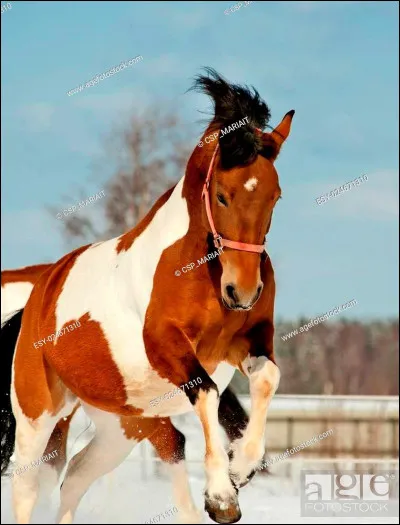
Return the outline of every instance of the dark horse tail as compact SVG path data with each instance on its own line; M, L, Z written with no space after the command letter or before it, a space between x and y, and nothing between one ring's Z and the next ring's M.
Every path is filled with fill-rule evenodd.
M1 348L2 370L2 378L0 387L1 393L1 477L5 474L14 450L16 422L12 411L10 394L12 373L12 364L17 340L21 325L23 309L18 311L1 326Z

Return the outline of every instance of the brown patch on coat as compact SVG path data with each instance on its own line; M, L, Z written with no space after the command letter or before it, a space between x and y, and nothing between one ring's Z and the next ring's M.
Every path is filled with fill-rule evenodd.
M51 346L46 345L45 352L46 359L56 371L65 385L82 400L102 410L129 415L141 415L144 411L127 405L127 395L123 379L117 366L113 359L105 336L98 321L90 319L89 314L87 313L79 319L81 326L70 333L64 335L58 339L56 345L50 344Z
M153 369L163 378L167 378L177 386L196 377L200 365L210 375L223 360L240 369L241 363L248 354L252 356L265 355L273 361L273 323L275 288L273 269L269 257L224 248L222 255L176 277L175 272L191 262L196 262L215 249L210 242L210 228L201 196L206 175L216 143L206 144L204 138L215 129L212 124L203 135L203 148L196 147L189 160L181 196L186 199L190 220L187 234L165 250L162 254L154 276L152 293L146 315L143 333L147 356ZM251 165L232 169L221 175L228 192L241 191L244 182L251 176L256 176L260 182L257 196L243 191L243 202L239 205L250 228L242 230L245 225L235 223L230 214L216 224L217 229L223 225L222 235L228 239L258 244L262 243L263 232L267 231L271 222L272 210L280 193L278 178L275 168L269 160L259 156ZM251 287L250 275L255 275L259 268L264 287L258 302L249 312L230 311L222 305L220 288L223 263L233 261L239 272L238 280L245 287ZM221 169L217 155L210 187L214 221L221 212L217 207L215 200L217 172ZM253 207L248 204L248 199L256 199L263 218L257 218ZM268 195L268 203L260 202ZM240 202L242 194L237 193Z
M165 421L166 418L151 418L141 417L127 416L121 415L123 416L119 416L121 428L122 428L127 439L132 439L138 442L142 441L144 439L148 438L156 432L160 426L162 421Z
M175 463L184 460L185 456L184 445L185 447L185 437L171 422L170 418L161 418L157 429L148 439L156 450L157 453L161 460L168 463Z
M56 458L51 463L57 471L59 475L65 466L67 457L66 451L67 447L68 432L72 418L79 407L78 403L72 412L69 416L68 416L59 420L54 429L47 444L44 454L45 455L52 453L53 451L57 451Z
M1 287L9 283L20 282L29 282L33 284L37 281L41 274L52 266L52 264L42 264L38 265L34 265L18 269L12 270L3 270L1 273Z
M45 410L54 416L64 406L67 389L56 372L48 363L40 349L34 347L34 342L46 338L55 331L55 305L69 272L79 255L89 248L89 244L76 250L64 257L41 274L32 291L22 317L21 329L16 348L14 362L14 385L17 398L22 411L28 417L36 421Z
M67 327L75 321L79 321L81 326L57 338L56 343L48 341L40 348L34 346L34 342L45 339L56 331L56 304L71 270L79 256L92 245L86 245L65 256L40 277L33 290L24 311L20 338L17 349L15 365L18 370L15 381L19 402L27 416L36 419L45 410L56 415L64 404L67 388L80 399L102 410L128 415L141 415L143 410L130 406L126 406L127 396L123 379L112 357L108 343L99 323L89 318L89 313L82 315L80 319L69 319L60 329Z

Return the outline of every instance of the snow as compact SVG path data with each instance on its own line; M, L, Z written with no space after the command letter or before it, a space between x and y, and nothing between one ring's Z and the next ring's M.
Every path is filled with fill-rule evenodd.
M82 500L75 518L75 523L92 524L125 523L129 524L142 523L172 508L174 504L170 482L161 465L152 461L150 454L151 447L147 445L137 446L127 460L111 473L94 483ZM262 523L320 524L321 519L300 518L299 462L283 461L271 468L273 475L269 476L257 474L250 484L240 490L239 500L242 512L241 524ZM204 509L203 491L205 482L203 467L200 459L204 449L200 427L193 414L174 419L175 423L187 436L186 449L189 460L188 467L192 492L198 508ZM88 442L93 434L93 427L84 414L78 413L71 427L68 450L70 455L75 454ZM59 491L55 490L52 496L48 496L39 501L33 516L32 523L54 523L57 509ZM2 478L2 499L1 522L5 524L15 523L11 506L11 483L9 478ZM353 518L350 523L359 524L399 523L397 518ZM324 518L322 523L343 525L343 518ZM176 523L176 515L162 519L161 524ZM214 523L205 513L203 523Z

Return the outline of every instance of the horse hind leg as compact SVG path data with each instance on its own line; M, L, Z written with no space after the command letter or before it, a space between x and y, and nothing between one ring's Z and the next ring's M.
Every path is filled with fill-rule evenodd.
M3 357L6 361L5 373L9 374L10 381L2 385L3 391L1 421L2 447L2 474L8 465L14 451L15 462L13 466L12 491L13 507L17 523L29 523L33 509L37 500L39 488L39 466L42 461L42 455L55 426L60 417L69 415L74 408L75 402L53 371L45 366L42 354L24 341L29 333L29 321L25 334L23 328L21 332L22 311L13 316L2 328L1 335ZM11 392L7 389L11 383ZM3 437L5 446L3 451Z
M13 396L13 408L16 420L15 445L15 462L12 480L13 490L13 507L17 523L21 524L30 522L31 516L39 494L39 475L40 469L38 468L41 464L44 451L59 417L67 414L71 407L65 406L63 410L58 413L56 417L45 410L40 416L35 419L28 418L24 413L15 396Z
M44 452L44 456L51 458L40 466L39 474L40 488L41 493L47 496L58 485L61 474L66 466L67 452L67 442L68 434L72 418L80 405L76 405L71 414L66 417L61 418L57 423L51 435Z
M177 429L174 426L169 418L160 418L158 428L148 439L156 450L159 457L168 467L170 474L173 487L173 495L175 504L179 512L179 522L186 524L200 523L204 520L202 512L196 509L191 493L190 488L185 459L185 436Z
M142 438L135 439L124 427L125 420L138 418L128 418L100 410L84 403L83 408L96 427L96 432L89 444L73 457L69 463L61 488L60 497L60 506L56 523L72 523L77 508L81 500L94 481L115 469L130 453L132 449Z
M96 428L96 433L92 440L86 447L73 457L69 464L61 489L61 501L57 523L72 523L78 504L93 482L116 468L129 454L135 445L144 439L149 439L164 462L169 464L171 470L174 493L174 498L180 511L180 517L183 523L200 523L201 515L195 508L190 491L184 459L184 447L185 437L172 424L169 419L120 416L103 411L84 404L84 410L94 423Z

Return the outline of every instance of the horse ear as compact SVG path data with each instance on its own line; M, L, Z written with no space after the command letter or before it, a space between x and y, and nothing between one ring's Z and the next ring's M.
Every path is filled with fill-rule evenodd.
M269 135L273 140L276 146L274 154L272 156L271 160L274 161L279 153L281 147L289 135L291 127L292 118L295 113L295 110L291 110L285 115L280 123Z

